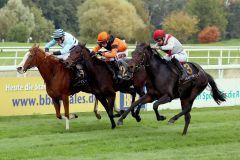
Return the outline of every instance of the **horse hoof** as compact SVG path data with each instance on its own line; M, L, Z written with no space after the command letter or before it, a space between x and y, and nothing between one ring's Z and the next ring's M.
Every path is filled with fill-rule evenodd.
M163 121L167 118L164 116L160 116L156 119L159 121Z
M123 125L123 121L118 121L117 124L118 126L122 126Z
M112 124L112 129L115 129L116 127L115 123L113 126Z
M115 117L120 117L121 115L122 114L118 113L113 116Z
M133 111L131 115L133 116L132 117L136 118L136 115Z
M78 118L78 115L76 114L74 114L75 118Z
M100 114L96 114L96 118L100 120L101 119L101 115Z
M186 133L182 133L182 136L186 136Z
M174 124L175 120L171 119L168 121L168 124Z
M139 116L137 116L136 119L137 122L140 122L141 121L141 117Z

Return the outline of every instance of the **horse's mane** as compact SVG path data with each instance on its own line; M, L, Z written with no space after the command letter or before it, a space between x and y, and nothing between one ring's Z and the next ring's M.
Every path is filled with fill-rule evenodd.
M140 48L148 50L148 52L149 52L157 59L162 63L166 63L166 62L165 58L164 60L161 54L155 49L151 48L150 44L146 43L141 43L137 45L136 49Z
M34 47L32 48L35 52L39 53L39 52L45 56L46 58L46 62L50 62L55 64L59 64L60 62L58 58L53 55L47 55L46 53L42 48L38 47Z
M91 55L91 51L86 47L86 44L81 43L77 43L79 44L75 47L80 47L80 49L84 49L88 52L86 53L89 54L92 58L93 62L100 65L106 65L106 62L100 59L95 56Z

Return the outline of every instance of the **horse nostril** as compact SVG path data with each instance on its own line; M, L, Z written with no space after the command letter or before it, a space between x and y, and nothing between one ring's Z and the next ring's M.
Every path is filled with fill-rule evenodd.
M18 71L22 70L22 67L17 67L17 71Z

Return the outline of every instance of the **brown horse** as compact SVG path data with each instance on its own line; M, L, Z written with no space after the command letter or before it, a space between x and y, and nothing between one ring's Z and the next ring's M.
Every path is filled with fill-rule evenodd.
M88 76L92 76L92 80L97 81L98 85L101 86L106 85L102 83L105 81L109 85L107 86L111 88L115 91L120 91L123 93L130 93L132 96L132 104L135 100L136 93L137 93L141 96L145 95L144 91L144 87L146 80L147 76L145 70L143 66L135 66L134 61L130 60L128 61L131 71L132 69L133 74L133 78L129 80L119 80L121 81L116 83L113 79L113 77L112 73L109 69L109 68L108 64L104 61L97 58L96 55L91 55L90 51L84 46L86 45L79 44L72 50L71 51L69 57L65 60L65 64L69 66L73 65L78 63L82 65ZM135 116L134 110L131 110L132 116L136 118L137 122L141 120L139 116ZM139 106L136 112L139 113L141 106ZM106 77L101 74L103 73L108 73ZM92 84L92 85L97 86L96 84ZM101 69L99 70L96 69Z
M191 117L190 112L194 101L197 96L205 89L208 84L211 86L211 91L213 98L216 102L218 104L225 101L226 95L220 91L217 87L215 82L213 78L207 73L198 65L194 63L187 63L192 70L193 74L197 75L195 79L184 84L185 87L183 89L179 83L179 77L177 69L172 68L170 64L160 57L156 50L152 50L149 44L141 43L143 44L138 45L133 54L133 58L137 64L143 64L145 67L148 76L150 80L147 89L147 94L146 94L138 100L132 104L130 108L121 116L118 122L119 125L122 125L124 119L130 111L132 109L140 104L150 103L156 100L153 105L157 120L165 120L165 117L159 114L158 110L158 106L165 103L170 102L174 99L180 98L182 110L181 112L170 119L168 123L174 123L177 119L183 115L185 116L185 125L182 133L184 136L187 132Z
M56 117L60 119L62 119L62 118L66 120L66 129L69 129L69 119L76 118L77 118L77 114L69 114L69 95L75 94L76 93L80 91L83 91L88 93L92 93L92 91L91 87L87 85L80 86L74 87L76 88L71 88L71 82L73 81L74 77L74 73L70 70L65 68L64 64L60 62L58 58L57 58L52 55L47 55L43 50L38 47L40 46L33 45L31 49L25 55L23 60L17 68L18 73L23 73L27 71L29 69L33 67L37 67L43 79L46 84L46 90L48 94L52 99L56 112ZM65 112L64 116L61 116L60 111L60 100L64 101L63 102ZM101 118L96 109L96 103L95 106L94 111L96 115L96 117Z

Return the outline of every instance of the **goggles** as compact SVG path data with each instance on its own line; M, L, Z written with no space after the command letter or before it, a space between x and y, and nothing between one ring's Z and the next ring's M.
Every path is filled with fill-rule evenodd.
M107 44L107 41L102 41L97 43L100 45L103 45Z

